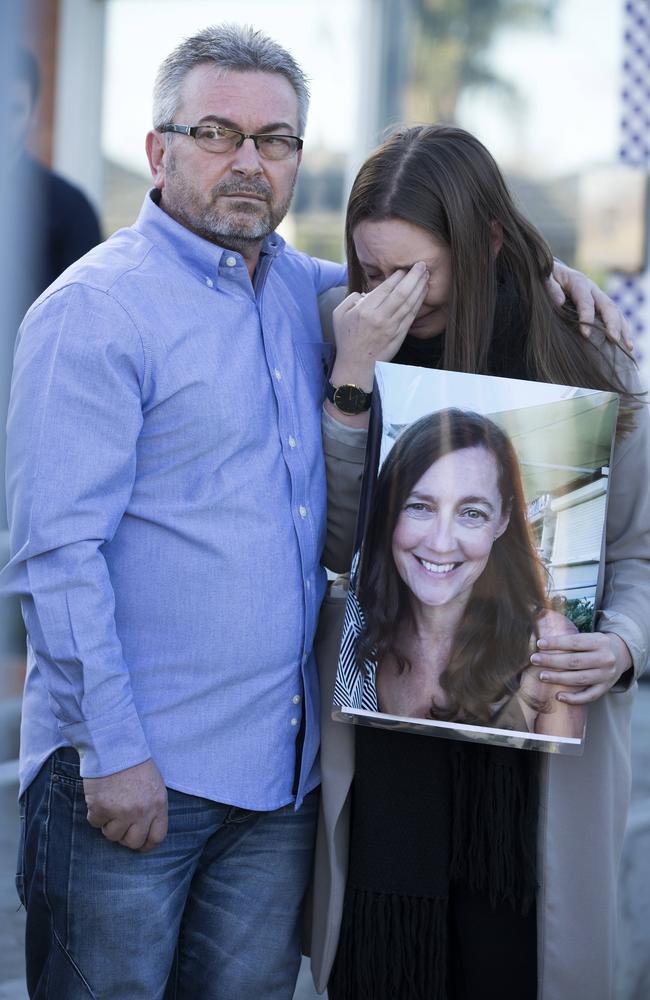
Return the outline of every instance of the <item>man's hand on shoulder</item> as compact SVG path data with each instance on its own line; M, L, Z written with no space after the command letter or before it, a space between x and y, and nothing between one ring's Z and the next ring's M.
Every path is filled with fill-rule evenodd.
M134 850L147 852L162 842L167 834L167 791L159 771L151 758L143 763L101 778L84 778L84 790L87 807L87 818L90 825L101 830L106 838Z
M619 308L606 293L601 290L597 284L581 272L571 268L555 258L552 274L547 281L547 290L551 298L560 307L568 297L576 308L582 334L588 338L592 332L594 323L598 318L602 322L607 338L612 342L621 344L626 350L632 352L635 347L627 319Z

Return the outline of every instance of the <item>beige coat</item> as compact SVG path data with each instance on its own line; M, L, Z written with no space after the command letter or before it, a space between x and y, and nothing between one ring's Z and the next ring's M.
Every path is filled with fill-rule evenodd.
M650 422L645 404L639 411L636 428L614 446L606 536L606 553L598 629L616 632L626 641L635 666L610 693L590 706L585 751L581 757L542 755L540 812L538 838L540 890L538 894L538 1000L612 999L613 991L618 870L630 793L630 717L636 677L644 669L650 646L650 483ZM349 797L354 765L354 728L331 720L331 707L340 631L342 590L332 588L323 606L316 647L321 676L321 726L322 800L306 943L317 989L325 989L336 951L347 871L349 824ZM325 442L331 512L340 533L348 511L355 506L361 473L359 433L336 432L329 421ZM635 367L602 338L599 344L604 356L614 359L620 376L635 391L642 390Z

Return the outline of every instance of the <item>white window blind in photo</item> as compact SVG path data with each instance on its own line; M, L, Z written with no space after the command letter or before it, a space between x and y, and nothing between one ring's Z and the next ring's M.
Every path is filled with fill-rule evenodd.
M558 511L551 563L556 566L599 560L600 556L603 527L605 514L606 495L603 491L601 495Z

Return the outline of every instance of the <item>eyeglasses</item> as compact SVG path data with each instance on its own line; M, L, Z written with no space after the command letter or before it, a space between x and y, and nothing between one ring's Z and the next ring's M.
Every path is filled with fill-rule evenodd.
M180 133L192 137L200 148L211 153L226 153L240 148L246 139L252 139L256 149L262 158L272 160L282 160L295 155L303 146L303 140L297 136L277 134L247 134L238 130L214 124L210 125L189 126L174 124L164 124L157 130L162 133Z

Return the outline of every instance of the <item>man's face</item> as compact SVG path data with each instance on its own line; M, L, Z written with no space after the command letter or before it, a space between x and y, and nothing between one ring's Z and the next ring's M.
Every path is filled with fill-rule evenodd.
M261 158L251 140L246 140L239 149L224 153L212 153L199 148L191 137L178 134L162 136L154 132L149 134L147 148L155 184L161 192L161 207L177 221L199 235L216 243L241 250L257 244L276 228L288 210L300 160L300 152L284 160L274 161ZM193 126L218 122L246 133L297 134L298 104L296 93L286 78L276 73L254 72L230 72L222 75L213 65L203 64L189 71L183 83L174 123Z

